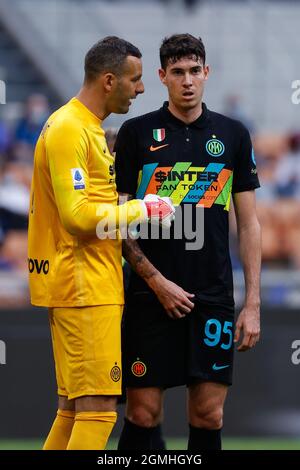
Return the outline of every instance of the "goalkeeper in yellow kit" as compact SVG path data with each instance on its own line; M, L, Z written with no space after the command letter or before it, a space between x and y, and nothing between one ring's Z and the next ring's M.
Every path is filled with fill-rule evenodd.
M175 211L170 202L157 198L130 201L118 207L114 170L114 157L110 154L101 122L111 113L127 113L132 99L143 92L141 53L134 45L116 37L107 37L95 44L86 54L84 83L77 96L49 117L36 145L29 220L29 257L28 262L31 300L34 305L48 307L58 388L58 412L43 449L104 449L109 436L116 421L116 396L121 394L121 355L120 334L121 320L124 301L123 294L120 227L149 220L152 216L161 223L169 223ZM116 228L105 237L97 237L99 225Z

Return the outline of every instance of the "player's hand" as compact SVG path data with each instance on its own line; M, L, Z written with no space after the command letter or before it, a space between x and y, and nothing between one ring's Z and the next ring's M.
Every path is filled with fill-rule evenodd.
M259 340L260 336L260 311L259 307L255 306L245 306L240 313L236 323L234 342L237 343L242 336L241 342L236 350L243 352L248 350L254 347Z
M153 224L158 224L166 228L170 228L172 222L175 218L175 208L173 205L172 200L168 197L161 197L153 194L149 194L143 199L147 212L148 217L148 221Z
M192 301L195 295L186 291L176 284L170 281L161 275L156 275L151 278L151 281L149 281L149 285L156 295L158 299L166 311L169 317L173 319L177 319L185 317L194 307L194 303Z

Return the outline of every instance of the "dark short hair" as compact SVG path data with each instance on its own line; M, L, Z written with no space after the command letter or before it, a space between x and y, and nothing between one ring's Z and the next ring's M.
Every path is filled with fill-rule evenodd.
M194 57L198 60L201 59L205 65L206 54L204 45L201 38L197 38L189 34L176 34L169 37L164 38L160 48L160 57L161 67L165 70L169 63L174 63L184 57Z
M111 72L119 77L122 73L124 62L128 56L133 56L139 58L143 56L137 47L125 40L114 36L107 36L92 46L85 56L85 76L84 81L87 82L93 81L98 75L104 72Z

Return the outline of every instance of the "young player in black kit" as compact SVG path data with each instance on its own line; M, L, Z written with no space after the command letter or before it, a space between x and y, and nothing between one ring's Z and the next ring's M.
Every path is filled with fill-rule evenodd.
M205 63L205 49L201 40L188 34L179 34L165 39L160 49L161 68L159 74L161 82L167 87L169 100L158 110L125 122L119 133L116 144L116 170L118 192L126 199L135 197L142 198L149 193L170 197L177 208L174 228L169 239L129 239L123 241L123 255L133 268L127 296L123 335L123 360L124 382L127 389L127 406L125 423L119 442L119 449L163 449L160 426L162 416L164 388L186 384L188 389L189 450L208 450L221 449L221 433L224 401L232 378L234 343L240 341L237 351L245 351L253 347L260 338L260 227L256 215L254 190L259 187L255 159L249 133L241 123L209 110L202 101L204 86L209 74L209 67ZM245 278L245 302L234 327L233 281L228 238L228 217L232 193L237 222L241 257ZM197 217L202 211L204 218L202 225L204 240L202 244ZM182 236L178 236L178 212L182 218ZM196 239L192 245L189 234L196 231Z

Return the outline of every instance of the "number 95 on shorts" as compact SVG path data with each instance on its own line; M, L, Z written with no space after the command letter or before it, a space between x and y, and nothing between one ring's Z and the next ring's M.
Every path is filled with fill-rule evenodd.
M200 380L218 382L231 385L232 381L234 346L233 340L234 334L234 307L226 305L205 305L196 303L195 307L191 313L189 319L189 327L188 356L189 360L188 371L188 383L192 383Z

